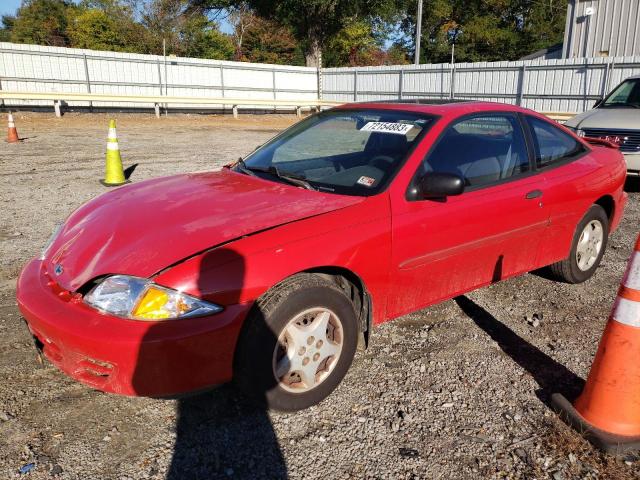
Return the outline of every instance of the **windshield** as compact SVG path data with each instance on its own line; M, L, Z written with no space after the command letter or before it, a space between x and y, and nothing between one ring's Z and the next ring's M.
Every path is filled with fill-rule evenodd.
M434 121L434 116L390 110L332 110L315 115L293 126L258 149L236 165L235 170L277 181L290 180L304 180L305 186L321 191L352 195L369 196L381 191L395 175L414 145L419 141Z
M604 107L614 107L627 106L640 108L640 79L635 79L631 80L627 80L620 84L604 101L601 106Z

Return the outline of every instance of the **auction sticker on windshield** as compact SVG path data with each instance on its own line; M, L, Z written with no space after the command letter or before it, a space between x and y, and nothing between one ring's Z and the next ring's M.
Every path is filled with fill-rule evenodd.
M388 122L369 122L361 128L361 131L367 131L387 133L406 135L414 126L413 124L409 124Z

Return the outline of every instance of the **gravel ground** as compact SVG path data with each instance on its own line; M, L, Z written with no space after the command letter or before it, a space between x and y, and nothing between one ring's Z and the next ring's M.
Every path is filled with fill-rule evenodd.
M97 183L102 174L108 116L69 113L59 120L49 114L21 113L16 116L19 133L28 140L15 146L0 142L0 446L0 478L204 478L452 478L554 478L640 478L640 459L633 455L617 458L601 454L558 420L549 407L549 395L558 390L579 391L586 376L638 230L640 195L637 184L629 183L630 200L621 228L611 237L609 249L595 277L581 285L558 284L537 273L509 280L383 325L374 332L370 349L359 353L342 385L323 404L296 414L269 413L247 405L226 385L206 394L176 401L118 397L93 391L65 377L49 364L40 365L15 303L15 282L21 266L42 247L56 223L61 222L74 208L105 190ZM117 114L120 142L125 165L138 164L133 181L173 173L216 168L245 154L296 119L291 116L243 116L238 120L218 116L174 115L157 120L151 115Z

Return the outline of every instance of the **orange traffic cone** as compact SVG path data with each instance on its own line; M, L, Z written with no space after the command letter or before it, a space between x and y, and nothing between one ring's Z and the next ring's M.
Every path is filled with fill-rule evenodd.
M553 404L568 423L581 432L597 447L606 452L619 453L640 449L640 236L639 236L620 287L617 298L605 329L583 392L573 405L560 394L554 394L552 398Z
M16 143L20 140L16 129L15 124L13 117L11 113L9 113L8 116L8 133L7 142L10 143Z

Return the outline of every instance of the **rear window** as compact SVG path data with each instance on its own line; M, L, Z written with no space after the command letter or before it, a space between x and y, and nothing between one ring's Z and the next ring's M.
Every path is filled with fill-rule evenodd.
M574 138L548 122L534 117L527 116L527 121L531 129L534 142L536 161L538 168L542 168L568 160L576 158L585 151L585 147Z

